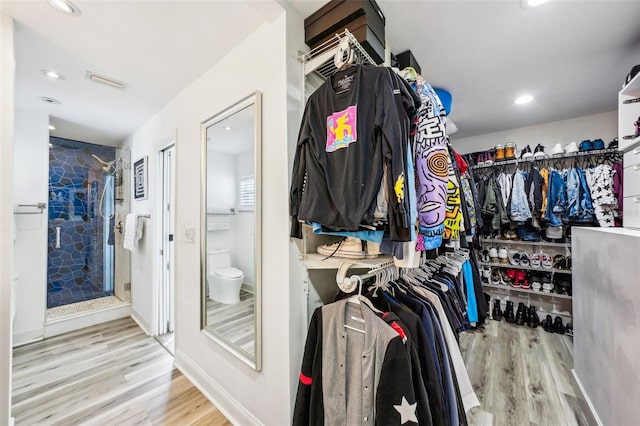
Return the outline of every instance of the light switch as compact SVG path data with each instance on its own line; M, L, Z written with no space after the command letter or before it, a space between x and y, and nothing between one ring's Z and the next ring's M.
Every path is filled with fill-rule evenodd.
M185 241L190 243L194 243L195 241L195 228L186 228L185 231Z

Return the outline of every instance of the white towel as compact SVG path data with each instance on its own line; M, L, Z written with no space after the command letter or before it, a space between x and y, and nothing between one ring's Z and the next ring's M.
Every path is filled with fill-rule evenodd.
M142 238L143 232L144 222L139 215L131 213L127 215L125 221L125 230L123 246L126 249L133 251L138 242Z

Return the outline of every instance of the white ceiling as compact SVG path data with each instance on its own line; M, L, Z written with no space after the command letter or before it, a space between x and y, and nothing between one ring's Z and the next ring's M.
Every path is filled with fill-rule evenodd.
M422 67L422 75L434 86L449 90L453 96L452 118L460 130L452 138L460 138L615 110L617 106L617 94L626 75L634 64L640 64L640 1L593 1L553 0L537 7L522 7L519 0L485 1L425 0L419 1L376 0L386 17L386 35L394 54L410 49ZM292 4L304 18L327 2L321 1L297 1ZM527 92L536 98L531 104L515 106L512 102L519 94Z
M72 138L80 137L87 142L116 145L194 80L210 68L237 44L266 20L271 20L280 12L278 4L261 2L213 1L93 1L73 0L83 13L79 17L68 16L52 8L46 0L28 1L2 1L0 6L3 13L16 19L16 106L30 110L43 110L50 114L56 129L51 135ZM87 70L128 83L125 91L90 82L86 77ZM40 69L54 69L65 76L65 80L53 81L44 77ZM60 105L49 105L39 100L42 95L62 101Z
M484 1L429 0L417 1L377 0L387 18L386 33L394 54L410 48L422 66L424 77L435 86L449 90L453 95L452 117L459 129L458 138L613 110L616 106L616 94L624 77L633 64L640 63L640 1L588 1L554 0L536 8L520 7L520 0ZM103 144L116 145L196 78L200 76L263 22L273 20L281 11L279 4L268 1L107 1L75 0L83 15L72 18L53 9L46 0L1 0L2 13L16 18L17 83L16 102L19 108L45 110L58 129L51 134ZM122 91L88 81L85 76L87 70L126 82L129 87ZM277 0L291 4L304 18L321 7L326 1ZM513 99L522 92L529 92L537 98L532 103L521 107L513 106ZM45 68L52 68L66 76L64 81L49 81L39 71ZM49 105L38 100L42 95L59 99L62 105Z

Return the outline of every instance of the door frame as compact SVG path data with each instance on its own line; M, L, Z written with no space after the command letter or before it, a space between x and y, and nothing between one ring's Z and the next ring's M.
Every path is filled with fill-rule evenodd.
M155 288L156 297L154 309L156 313L154 320L154 327L157 335L166 333L166 326L160 323L169 321L170 331L175 331L175 262L176 222L175 218L176 204L176 169L175 165L176 147L175 137L157 149L158 173L158 181L157 190L159 195L157 199L158 225L157 231L158 239L158 253L159 257L157 275L158 279ZM171 184L173 192L171 214L167 220L166 209L167 188L165 184L165 179L167 165L165 161L166 152L170 150L173 157L173 180ZM173 244L168 247L167 228L173 229ZM165 309L161 305L166 302L168 297L171 306ZM167 280L170 281L169 288L165 288ZM169 272L167 272L167 262L170 264Z

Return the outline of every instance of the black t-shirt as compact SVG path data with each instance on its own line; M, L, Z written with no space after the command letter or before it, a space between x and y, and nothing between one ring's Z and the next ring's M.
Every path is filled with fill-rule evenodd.
M336 73L311 95L307 103L299 134L293 170L290 198L290 211L292 218L292 237L301 237L297 221L317 222L333 230L346 231L357 231L360 224L372 224L369 209L378 194L385 162L394 187L388 189L390 209L402 217L400 226L408 227L409 198L406 190L403 130L394 97L392 81L387 69L358 65Z

